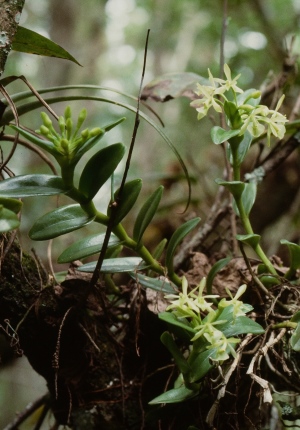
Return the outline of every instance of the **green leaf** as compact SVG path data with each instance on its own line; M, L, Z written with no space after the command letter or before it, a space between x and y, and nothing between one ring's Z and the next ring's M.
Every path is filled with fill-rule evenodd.
M137 257L122 257L116 258L105 259L102 264L100 272L105 273L115 273L132 272L145 269L147 267L141 258ZM78 269L79 271L86 272L94 272L97 262L93 262L82 265Z
M31 229L29 233L30 238L34 240L45 240L54 238L78 229L92 222L94 218L86 214L78 203L72 205L64 206L54 210L46 214L37 220Z
M123 188L122 193L120 200L118 198L120 189L117 190L114 195L114 201L117 202L117 206L114 209L114 225L118 224L122 221L132 208L137 199L142 187L142 179L136 179L125 183ZM112 211L110 203L107 212L107 216L111 216Z
M212 293L212 287L213 281L218 272L224 267L228 264L231 259L231 257L230 257L219 260L215 263L210 270L207 276L206 283L206 290L208 295L211 295Z
M256 199L257 187L256 183L252 182L250 183L246 183L242 195L242 202L245 212L247 216L249 215L254 204Z
M133 230L133 239L138 243L140 242L145 231L155 214L159 205L162 196L163 190L163 186L160 186L147 200L142 207L136 219Z
M116 143L100 150L92 157L88 161L84 168L79 181L79 190L87 197L88 201L92 200L96 194L113 173L124 155L125 151L125 146L120 143Z
M298 353L300 350L300 323L298 323L296 329L294 330L292 335L290 339L290 344L293 350L297 351Z
M193 390L189 389L184 386L181 387L172 389L158 396L148 403L150 404L173 403L179 403L190 399L198 395L199 391L200 390Z
M217 326L218 330L222 331L227 338L243 334L249 334L247 333L256 334L261 334L265 332L262 326L257 323L246 316L237 316L231 320ZM220 314L220 320L224 318Z
M300 246L296 244L283 239L283 240L280 241L280 243L287 246L289 251L290 259L290 268L288 272L287 272L285 276L288 280L289 279L293 278L296 272L300 267Z
M249 234L247 235L236 235L237 240L242 242L242 243L246 244L255 250L260 241L261 237L260 235L254 234Z
M211 136L213 143L218 144L216 145L223 143L227 141L231 138L238 135L240 133L240 129L236 130L226 130L218 126L214 126L211 130Z
M153 252L153 258L156 258L154 259L159 260L167 244L167 239L165 238L161 240L161 241L156 247Z
M217 351L217 348L213 348L200 352L190 363L191 370L190 377L190 382L194 382L198 381L206 375L213 367L212 361L211 360L215 355Z
M186 72L184 73L171 73L165 74L156 78L145 86L142 92L142 100L146 100L149 98L161 102L165 102L172 99L184 96L192 100L199 98L195 93L196 85L198 83L205 85L209 85L209 81L201 76L190 72Z
M63 155L58 151L53 143L35 135L28 131L20 127L14 125L10 125L11 128L19 133L28 140L49 153L55 157L59 156Z
M17 214L21 209L23 204L22 201L16 199L8 198L4 198L0 196L0 205L4 206L7 209Z
M84 238L74 243L62 252L58 258L58 263L68 263L77 260L83 259L90 256L98 253L101 251L105 236L105 232L101 234L91 235ZM119 239L115 236L111 234L109 241L108 248L112 248L111 247L121 243Z
M292 317L290 321L293 322L298 322L296 323L300 322L300 311L297 311Z
M183 375L183 376L187 374L190 370L190 367L187 361L178 347L172 336L169 332L164 332L161 336L161 341L164 345L169 351L173 357L176 364L179 370Z
M222 179L216 179L215 181L218 185L223 186L228 189L235 199L235 200L239 200L241 197L244 190L246 184L244 182L238 181L225 181Z
M21 198L25 197L43 195L45 196L50 195L54 195L62 193L66 193L68 191L65 187L62 178L57 176L52 175L36 174L26 175L17 176L13 177L0 182L0 193L1 197L10 197Z
M18 28L12 44L12 49L16 51L45 56L51 57L55 57L69 60L79 65L78 61L69 53L64 49L52 41L45 37L33 31L23 27L18 26Z
M252 136L246 129L246 131L243 136L243 138L239 144L237 152L237 157L236 162L239 166L242 163L246 156L250 148L252 140Z
M172 312L161 312L163 313L159 313L159 319L160 319L168 323L169 324L182 328L185 330L186 330L193 334L193 337L196 333L196 331L192 328L187 320L182 320L185 322L180 321Z
M173 258L176 248L178 245L191 230L193 230L200 221L200 218L196 218L192 219L181 225L173 234L171 238L167 247L166 254L166 266L168 269L169 273L173 273L174 272L173 265Z
M250 213L255 202L256 198L257 189L257 185L254 181L249 183L245 183L244 191L243 192L241 198L242 204L244 208L245 214L248 216ZM235 200L233 203L233 208L236 214L239 216L239 211L237 207Z
M229 101L225 101L224 104L224 111L228 120L231 125L232 129L237 129L241 127L242 123L243 123L241 117L236 103Z
M258 92L256 89L252 88L251 88L237 95L237 102L238 106L243 105L245 101L247 98L247 104L251 104L250 105L255 107L256 106L260 103L261 97L251 98L249 99L248 97L252 94L257 94Z
M19 227L20 223L16 213L0 205L0 232L3 233L10 231Z
M177 292L177 287L172 283L168 282L168 281L156 278L151 278L140 273L130 273L130 276L136 281L142 285L143 287L152 289L152 290L169 294L171 293Z

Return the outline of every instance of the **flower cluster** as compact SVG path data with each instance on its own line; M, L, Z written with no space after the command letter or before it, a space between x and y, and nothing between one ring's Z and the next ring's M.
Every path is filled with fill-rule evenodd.
M205 117L211 107L216 111L220 113L224 110L228 117L228 113L225 108L225 103L229 101L225 94L229 92L233 95L234 103L240 119L238 126L233 128L240 128L240 135L242 135L247 131L254 137L258 137L266 133L269 145L271 135L275 136L281 139L284 137L285 131L286 116L278 112L284 98L284 94L279 100L275 109L273 110L264 105L258 105L257 101L260 97L260 91L254 91L245 99L243 90L236 85L240 75L232 79L230 67L225 63L224 68L225 79L214 78L208 69L210 85L203 85L197 84L197 89L196 93L200 98L193 101L190 105L198 111L198 119ZM228 121L233 124L229 113ZM242 95L239 98L238 94Z
M235 356L235 353L233 345L237 344L240 340L232 337L227 338L223 332L216 327L225 323L228 321L222 318L222 311L226 308L231 307L231 319L233 320L237 317L246 315L252 308L251 306L243 303L239 299L246 289L246 285L241 286L234 297L228 289L225 289L230 298L229 300L224 298L218 303L217 309L214 309L212 300L220 296L216 295L202 295L206 285L206 279L203 278L198 287L188 292L188 281L183 277L182 290L178 295L171 294L164 297L172 303L165 310L172 311L177 318L183 319L187 319L194 331L194 335L191 340L194 342L201 338L206 340L207 344L206 349L216 349L212 359L218 361L223 361L229 358L229 353Z
M91 130L85 128L79 135L79 131L85 121L87 114L86 109L82 109L79 114L75 128L74 129L72 118L70 105L65 108L64 116L59 116L58 122L60 130L59 134L54 128L51 120L45 112L41 112L41 115L43 123L36 132L42 135L52 142L56 149L60 154L68 157L72 157L73 153L79 150L90 138L95 137L103 133L103 131L99 128L95 128Z

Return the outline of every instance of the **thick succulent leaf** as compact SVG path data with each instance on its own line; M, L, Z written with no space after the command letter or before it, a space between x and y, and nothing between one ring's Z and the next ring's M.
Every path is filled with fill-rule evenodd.
M168 294L176 293L178 288L174 285L176 284L171 283L168 281L156 278L151 278L140 273L135 273L131 272L130 276L145 288L149 288L155 291L162 292Z
M249 318L245 316L238 316L229 321L223 324L218 325L218 330L222 331L227 338L243 334L247 334L249 333L256 334L260 334L264 333L263 327L254 321ZM220 320L224 318L221 315Z
M294 330L292 335L290 339L290 342L292 349L298 352L300 351L300 323L298 323L295 330Z
M187 320L184 321L184 322L177 318L176 317L172 312L161 312L163 313L159 313L159 318L169 324L182 328L187 331L194 335L196 334L196 332L189 324Z
M211 130L211 136L213 143L218 144L219 144L223 143L227 141L232 137L237 136L240 132L240 130L226 130L218 126L214 126Z
M54 238L78 229L92 222L94 218L86 214L78 203L72 205L64 206L54 210L46 214L37 220L31 229L29 233L30 238L34 240L45 240Z
M171 73L165 74L156 78L145 86L142 92L142 100L146 100L149 98L161 102L165 102L172 99L184 96L192 100L199 98L195 93L196 89L197 89L196 84L199 83L203 85L209 85L209 81L201 76L190 72L186 72L184 73Z
M105 236L105 232L104 233L98 234L88 236L74 243L62 252L58 258L58 263L69 263L73 261L83 259L95 254L99 253L101 251ZM108 249L121 243L119 239L115 236L111 235L109 240Z
M190 367L187 361L178 347L172 335L168 332L164 332L161 336L161 341L164 345L169 351L172 355L177 366L182 374L185 375L190 371Z
M245 186L245 183L240 181L225 181L222 179L216 179L215 182L219 185L223 186L228 189L235 199L236 200L240 199L244 190Z
M56 156L60 154L55 147L53 143L35 135L28 131L20 127L14 125L10 125L10 127L19 133L24 137L31 142L35 144L44 150L45 150L51 154L51 155Z
M237 101L239 106L243 104L247 98L247 104L249 104L254 107L260 104L261 97L251 98L249 100L249 96L252 94L254 94L258 95L258 93L257 89L251 88L237 95Z
M218 348L212 348L201 352L190 364L191 369L190 378L190 382L195 382L199 380L205 376L212 368L213 366L212 361L211 359L216 355L217 349Z
M4 233L10 231L19 227L20 223L16 213L0 205L0 233Z
M250 148L252 140L252 135L247 131L246 131L241 142L239 144L237 154L237 158L236 162L240 165L242 163L246 156Z
M256 249L256 248L260 241L261 237L260 235L254 234L249 234L247 235L238 235L236 236L237 240L242 242L242 243L246 244L252 248L252 249Z
M236 103L229 101L225 101L224 104L224 111L228 120L231 125L232 128L236 130L240 127L241 127L242 121L239 111L237 107Z
M166 238L163 238L160 243L157 245L152 254L155 259L158 260L159 260L168 242Z
M250 183L246 183L242 195L242 204L244 208L245 212L247 216L249 215L254 204L256 199L257 187L256 183L252 182Z
M231 259L231 257L230 257L219 260L215 263L210 270L207 276L206 283L206 290L208 295L211 295L212 293L212 289L213 281L218 272L228 264Z
M122 257L118 258L112 258L104 260L101 267L100 272L105 273L116 273L129 272L133 272L137 270L141 270L147 267L141 258L137 257ZM97 262L93 262L82 265L78 269L79 271L86 272L94 272L95 268L96 268Z
M163 190L163 186L160 186L147 200L142 207L136 219L133 230L133 239L138 243L140 242L144 233L146 229L150 223L156 212L162 196Z
M187 388L184 386L181 387L172 389L158 396L148 403L151 404L162 404L179 403L188 400L198 395L199 391L200 390L191 390Z
M111 176L123 157L125 152L125 146L119 142L99 150L93 157L91 157L85 166L81 175L79 183L79 190L86 196L89 201L92 200L98 191Z
M198 223L200 222L200 218L194 218L181 225L173 234L171 238L167 247L166 254L166 266L168 269L169 273L173 273L173 257L176 249L179 244L190 231L195 228Z
M115 192L114 197L114 201L117 202L117 206L114 210L114 225L118 224L122 221L132 208L136 201L141 190L142 186L142 179L136 179L125 183L122 192L121 198L118 202L119 189ZM110 204L107 211L107 215L110 216L112 212Z
M65 187L62 178L57 176L52 175L36 174L26 175L16 176L5 180L0 182L0 193L1 197L11 197L20 198L32 196L45 195L54 195L62 193L66 193L68 191Z
M290 257L290 270L294 272L300 268L300 247L299 245L288 241L283 239L283 240L280 241L280 243L287 246L289 251Z
M16 51L39 55L51 57L55 57L69 60L79 65L78 61L69 53L63 48L47 38L33 31L18 25L18 28L12 44L12 49Z
M16 199L8 198L4 198L0 196L0 205L1 205L7 209L17 214L21 209L22 207L22 201Z

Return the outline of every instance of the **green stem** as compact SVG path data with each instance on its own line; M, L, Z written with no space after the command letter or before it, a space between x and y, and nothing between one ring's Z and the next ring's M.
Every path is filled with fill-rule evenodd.
M245 211L244 205L243 204L241 196L240 198L235 200L244 229L246 233L250 235L254 234L251 223L249 217ZM253 249L257 255L261 260L266 267L269 272L277 276L277 272L259 244L257 244ZM240 165L237 161L238 145L231 145L231 149L233 162L233 177L234 181L240 181Z
M79 203L81 207L89 216L94 217L94 221L98 223L106 226L108 225L109 217L98 211L92 201L86 202L86 196L78 189L74 186L73 177L74 172L73 169L62 168L62 177L66 186L71 188L67 194L68 196ZM152 255L144 245L139 244L128 236L123 226L120 223L112 229L113 232L125 246L133 250L149 265L149 269L161 275L166 275L166 271ZM168 273L169 277L172 282L179 287L180 287L182 283L181 278L174 273Z
M271 327L274 329L286 328L290 328L295 329L297 327L297 323L296 322L286 321L285 322L277 323L279 324L275 324Z

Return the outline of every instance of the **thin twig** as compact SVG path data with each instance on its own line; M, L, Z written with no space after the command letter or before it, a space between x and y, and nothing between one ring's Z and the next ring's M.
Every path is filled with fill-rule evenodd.
M19 124L19 118L17 110L15 104L4 87L4 86L0 84L0 91L4 96L12 110L17 127ZM19 133L17 132L14 138L14 143L12 148L6 159L2 164L0 167L0 174L3 169L8 163L11 159L12 158L17 146L18 142Z
M122 194L126 180L130 165L132 155L136 138L137 132L139 126L140 120L140 101L143 83L146 65L147 51L148 47L148 43L150 30L148 30L147 34L145 47L143 69L142 73L140 86L135 119L134 128L128 155L124 172L119 190L117 201L111 203L111 215L107 227L101 251L94 271L90 283L90 288L93 288L96 284L98 280L100 275L100 271L105 255L108 245L111 234L114 226L114 221L117 211L118 205L122 198Z

